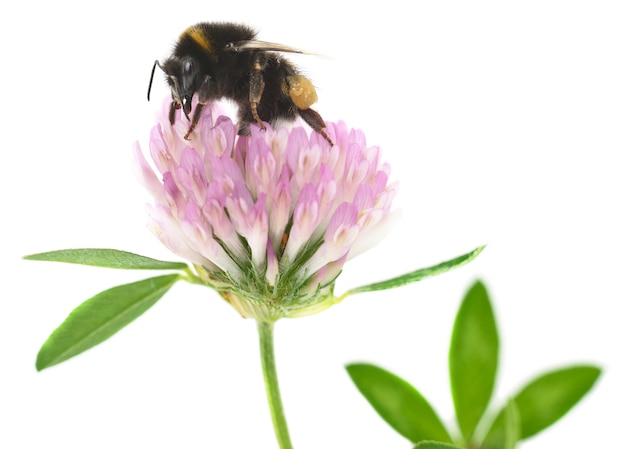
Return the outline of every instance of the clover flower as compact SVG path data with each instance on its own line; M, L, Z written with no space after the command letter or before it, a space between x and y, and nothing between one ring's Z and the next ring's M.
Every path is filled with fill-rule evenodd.
M318 312L353 294L394 288L440 274L471 261L482 251L483 247L442 263L348 290L339 297L334 297L334 284L346 261L378 243L395 220L390 208L397 191L397 183L389 183L389 166L382 161L379 147L367 146L363 132L347 128L346 123L327 123L326 131L334 145L299 121L290 126L251 127L249 136L237 136L237 126L214 104L206 104L194 132L185 140L189 123L175 110L174 125L170 124L169 109L171 98L167 100L150 135L150 164L136 143L134 149L138 174L154 201L149 207L151 229L166 247L193 264L158 260L121 250L96 248L67 249L29 255L26 259L62 262L111 268L170 271L170 273L107 289L86 300L74 310L43 344L37 356L36 368L41 370L65 361L103 342L149 309L179 280L212 287L243 316L255 319L257 323L262 368L269 408L280 449L293 449L281 400L274 354L273 329L275 321L283 317L296 317Z
M293 127L280 126L274 129L266 123L266 130L251 125L251 136L237 136L237 127L215 104L207 105L193 134L186 141L187 122L178 115L174 127L169 124L167 100L150 137L150 153L155 170L147 161L137 143L135 149L141 180L155 201L150 207L151 228L166 247L194 264L197 274L245 317L271 322L280 318L307 315L323 310L337 301L333 294L333 285L346 260L373 246L385 235L394 214L390 214L390 207L397 190L397 183L389 183L390 167L381 161L380 147L366 145L366 138L360 130L349 129L344 122L327 123L327 133L336 144L332 147L322 136L297 121Z

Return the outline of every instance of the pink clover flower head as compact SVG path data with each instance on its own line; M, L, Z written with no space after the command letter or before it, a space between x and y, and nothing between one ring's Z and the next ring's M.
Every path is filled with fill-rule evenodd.
M302 316L318 312L337 302L333 294L334 283L346 260L378 243L389 229L391 203L397 191L397 183L389 183L390 166L380 161L381 151L377 146L367 146L362 131L350 129L342 122L327 124L327 133L336 144L332 147L320 134L310 130L301 122L273 129L268 123L265 130L253 125L250 136L237 136L237 126L219 110L219 104L206 104L196 128L188 140L184 140L188 123L177 111L175 126L170 125L168 116L170 99L167 100L150 135L150 164L137 143L134 150L140 179L155 201L149 207L150 227L163 244L173 252L194 264L198 276L215 290L245 317L271 322L283 317Z

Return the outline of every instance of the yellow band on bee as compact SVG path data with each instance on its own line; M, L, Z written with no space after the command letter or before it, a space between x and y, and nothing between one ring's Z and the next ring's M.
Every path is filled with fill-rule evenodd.
M213 50L211 42L206 36L202 29L196 26L192 26L185 30L181 36L181 38L187 36L191 38L195 42L205 50L210 53L213 53Z

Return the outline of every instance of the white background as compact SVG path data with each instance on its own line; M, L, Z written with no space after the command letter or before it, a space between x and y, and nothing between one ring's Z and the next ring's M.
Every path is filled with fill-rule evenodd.
M454 422L446 369L449 333L461 296L476 278L483 278L491 292L502 336L502 362L494 406L538 372L572 363L598 363L605 371L592 393L555 427L522 444L523 449L618 447L623 444L626 362L624 357L625 231L626 10L620 1L458 1L354 3L331 1L262 3L243 0L239 2L90 2L22 2L0 10L2 207L0 251L3 289L0 309L0 448L276 448L264 394L254 322L243 320L210 290L178 283L156 306L107 342L59 366L37 373L33 365L39 347L75 306L104 288L149 277L149 272L128 272L21 260L22 255L60 248L110 247L175 261L145 227L147 195L133 177L130 146L135 139L146 145L154 114L167 92L160 75L153 90L155 101L148 103L145 97L152 61L166 57L181 30L198 21L234 20L259 28L261 37L327 55L293 58L318 86L319 110L326 120L343 120L366 131L369 143L380 145L402 190L397 205L405 211L401 223L381 245L348 264L337 284L336 292L449 259L487 242L488 247L476 261L452 273L396 290L355 296L317 316L277 323L276 349L284 403L295 448L410 448L410 444L379 419L353 386L343 367L351 361L369 361L390 369L418 387L448 424Z

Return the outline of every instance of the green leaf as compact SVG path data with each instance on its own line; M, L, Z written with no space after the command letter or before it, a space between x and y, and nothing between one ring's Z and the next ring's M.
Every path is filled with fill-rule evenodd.
M359 390L383 419L398 432L412 442L417 442L423 440L435 440L451 443L451 438L434 410L427 400L409 383L397 376L379 367L369 364L350 364L346 368L353 381Z
M123 269L143 269L150 270L187 269L186 263L176 262L161 261L124 251L109 249L87 248L83 249L74 249L60 250L30 255L23 259L32 260L61 262L101 267Z
M475 430L489 403L494 387L498 362L499 339L494 315L487 290L481 282L476 282L468 291L458 311L452 333L449 355L449 365L451 388L458 424L465 441L470 442Z
M600 369L594 366L586 365L580 365L560 369L550 372L538 377L529 383L514 397L519 413L521 428L520 439L525 439L534 435L552 425L567 413L593 386L601 373ZM504 410L499 413L494 421L485 440L485 448L502 448L504 420Z
M481 246L466 254L430 267L421 269L390 279L352 289L345 293L342 298L352 294L371 291L384 290L399 287L411 283L417 282L425 278L441 274L463 265L469 262L475 258L481 253L485 246Z
M459 446L455 446L450 444L434 441L423 441L415 445L413 449L460 449Z
M598 368L593 366L574 366L561 369L542 375L531 382L514 397L519 410L522 424L522 431L521 438L527 438L550 426L566 414L592 387L602 371Z
M71 358L102 342L117 332L142 314L164 295L180 277L176 274L146 279L138 282L118 286L102 292L87 300L71 312L64 322L53 332L41 348L37 356L36 367L39 371Z
M521 437L521 423L519 410L514 400L510 399L504 409L504 424L503 449L515 449L516 446Z

